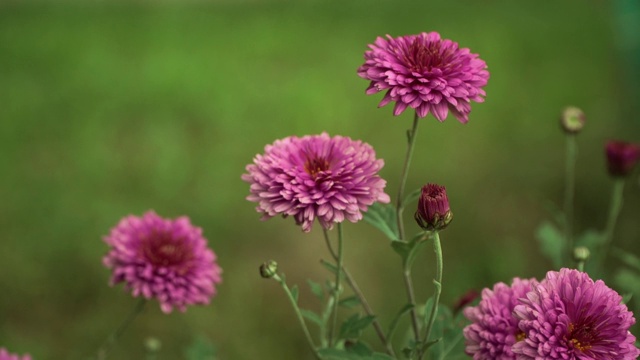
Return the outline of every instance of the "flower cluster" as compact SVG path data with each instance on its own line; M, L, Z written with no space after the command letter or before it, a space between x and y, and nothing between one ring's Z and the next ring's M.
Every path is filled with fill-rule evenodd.
M384 191L386 181L380 178L377 174L384 164L383 160L376 159L375 153L371 145L340 136L329 137L325 132L319 135L309 135L301 138L294 136L285 138L265 147L265 154L254 157L254 162L246 167L247 173L242 175L242 179L250 184L250 193L246 200L258 203L256 210L264 214L263 220L277 215L292 216L304 232L309 232L316 217L323 229L331 229L335 223L340 223L346 219L354 223L362 218L362 212L375 202L389 202L390 198Z
M607 359L634 360L640 355L640 351L635 345L635 338L628 330L636 322L619 295L600 280L594 282L586 273L566 268L557 272L551 270L541 282L515 280L510 288L503 284L496 285L492 291L485 289L481 303L476 307L465 309L465 315L474 323L465 328L466 352L476 360L503 359L533 360L546 359Z
M468 122L468 116L471 110L470 101L483 102L485 94L483 88L487 83L490 74L486 69L486 63L466 48L459 48L457 43L447 39L442 39L437 32L432 32L393 38L387 34L387 38L378 37L375 42L364 55L366 62L358 68L358 76L371 81L366 91L368 95L387 90L379 106L395 101L394 115L399 115L409 107L415 109L417 116L421 118L431 113L440 121L445 121L449 111L462 123Z
M180 217L174 220L161 218L151 210L141 217L131 216L123 218L103 240L112 248L103 260L105 266L112 269L111 285L124 281L126 289L130 289L134 297L143 296L148 299L155 298L159 301L163 312L168 313L175 307L182 311L186 310L187 305L198 304L207 304L216 292L216 284L221 282L221 270L216 261L216 256L212 250L207 247L207 241L202 235L202 230L192 225L187 217Z

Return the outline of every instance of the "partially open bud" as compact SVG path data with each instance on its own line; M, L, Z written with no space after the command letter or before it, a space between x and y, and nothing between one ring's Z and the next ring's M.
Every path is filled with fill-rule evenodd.
M576 107L566 107L563 111L561 118L561 125L565 132L569 134L575 134L579 132L583 128L586 121L586 118L583 111Z
M416 213L414 217L420 227L424 230L432 231L445 229L452 220L452 212L451 212L445 188L446 187L435 184L428 184L423 186Z
M261 265L259 269L261 277L267 279L272 278L277 272L278 266L277 262L273 260L269 260Z
M579 262L584 262L589 259L590 253L589 249L583 246L579 246L574 249L573 253L574 261Z
M606 153L608 170L611 175L617 177L625 177L631 172L638 161L640 157L640 146L636 144L619 141L609 141L606 145Z

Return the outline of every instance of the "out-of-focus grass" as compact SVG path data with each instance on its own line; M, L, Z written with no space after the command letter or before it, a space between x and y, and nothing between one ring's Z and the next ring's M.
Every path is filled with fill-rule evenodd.
M638 140L640 124L628 114L638 114L637 93L627 87L625 64L616 54L616 30L608 4L596 1L568 1L557 4L522 1L446 2L344 1L238 4L17 4L0 6L0 222L2 241L0 281L0 346L34 354L34 359L81 359L89 355L135 304L128 294L107 286L109 273L100 264L107 247L100 240L122 216L154 209L163 216L189 215L204 230L224 269L224 282L211 306L190 308L185 314L162 315L155 303L130 327L113 358L141 359L146 335L163 341L162 359L182 359L184 348L201 333L213 340L224 359L300 359L309 356L291 311L277 285L258 278L257 265L270 258L278 260L290 283L326 277L317 261L326 253L319 233L302 234L291 219L259 222L252 205L244 200L249 186L239 180L247 162L276 138L326 131L368 141L387 163L381 175L389 181L389 193L395 196L410 113L393 119L390 108L375 109L381 96L364 96L366 82L355 75L367 44L386 32L394 36L435 30L480 54L491 70L486 103L475 105L468 126L461 125L452 118L441 124L431 118L422 121L409 188L431 181L447 185L456 219L443 235L446 266L443 300L448 303L471 287L479 288L517 276L542 276L550 265L537 255L533 233L549 202L559 203L562 195L563 139L556 122L562 107L570 103L585 109L589 124L579 140L576 228L602 227L611 184L604 171L602 144L610 137ZM346 225L348 263L385 323L405 303L399 266L385 239L365 224ZM630 182L616 241L637 253L638 181ZM415 276L421 299L431 294L431 254L427 250ZM304 289L301 301L306 307L318 306Z

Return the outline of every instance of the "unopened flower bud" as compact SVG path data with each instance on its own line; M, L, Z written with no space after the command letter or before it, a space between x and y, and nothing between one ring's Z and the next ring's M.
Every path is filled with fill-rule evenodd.
M615 177L625 177L633 170L640 157L640 146L636 144L619 141L609 141L606 145L606 153L608 170L610 174Z
M584 262L589 259L590 253L590 252L588 248L583 246L575 247L573 253L574 261L579 262Z
M269 260L261 265L259 269L261 277L267 279L272 278L277 272L278 266L277 262L273 260Z
M575 134L581 131L586 121L586 118L583 111L579 108L570 106L565 108L562 113L561 120L561 125L565 132L569 134Z
M452 219L452 212L451 212L445 188L446 187L435 184L428 184L423 186L420 198L418 204L418 208L414 217L418 224L422 229L427 231L440 230L446 228Z
M149 337L145 339L145 348L146 348L148 352L152 352L153 353L158 352L161 348L161 341L158 339L154 337Z

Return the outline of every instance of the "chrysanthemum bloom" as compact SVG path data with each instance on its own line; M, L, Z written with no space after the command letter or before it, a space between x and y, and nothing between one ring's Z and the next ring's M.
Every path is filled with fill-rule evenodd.
M606 154L609 173L613 176L618 177L625 177L632 171L640 158L640 146L636 144L619 141L609 141L606 145Z
M445 229L451 221L453 216L450 207L445 187L435 184L427 184L422 187L421 194L418 204L418 208L415 213L414 217L420 227L429 231Z
M0 348L0 360L31 360L31 356L28 354L22 355L22 356L14 354L9 353L5 348Z
M637 358L640 352L635 346L635 338L628 330L635 322L633 315L622 302L622 297L600 280L594 282L586 273L564 268L560 272L552 271L548 272L545 279L532 289L515 309L514 313L519 320L519 327L526 339L515 344L512 349L519 360L533 359L538 360L558 359L569 360L632 360Z
M352 222L356 222L362 219L362 212L375 202L389 202L390 198L384 191L386 181L380 178L377 174L384 164L383 160L376 159L374 150L370 145L341 136L330 137L325 133L318 135L309 135L301 138L294 136L285 138L265 147L265 154L254 157L254 162L246 167L247 173L242 175L242 179L251 184L247 200L258 203L256 210L263 215L263 221L279 214L285 216L293 216L297 224L302 226L302 231L309 232L315 219L319 220L321 226L326 229L331 229L335 223L339 223L346 219Z
M371 81L365 93L369 95L386 90L386 94L378 106L383 106L393 101L395 102L394 115L399 115L408 107L414 108L421 119L431 113L440 121L445 121L449 110L461 123L466 123L471 110L470 101L483 102L485 94L483 88L487 83L490 74L486 69L486 63L466 48L460 49L457 43L447 39L443 40L437 32L391 38L388 34L386 39L379 36L364 54L366 61L358 70L358 76Z
M154 212L150 211L141 217L129 216L122 219L103 240L112 248L103 259L105 267L112 269L111 286L124 281L126 289L130 290L134 297L143 296L147 299L156 298L159 302L163 312L169 313L175 308L185 312L187 305L200 304L208 304L216 292L216 284L221 282L221 270L216 261L216 256L212 250L207 247L207 241L202 235L202 229L192 225L188 217L183 216L176 219L163 219Z
M466 347L465 352L476 360L507 360L516 359L516 355L512 352L511 347L517 342L523 340L523 334L518 327L518 321L513 314L513 310L518 303L518 299L523 298L537 282L535 279L526 279L514 278L510 287L504 283L498 283L494 285L493 290L486 288L482 291L482 298L477 307L469 307L464 310L464 315L473 323L462 330L466 341Z

